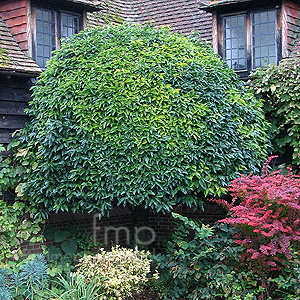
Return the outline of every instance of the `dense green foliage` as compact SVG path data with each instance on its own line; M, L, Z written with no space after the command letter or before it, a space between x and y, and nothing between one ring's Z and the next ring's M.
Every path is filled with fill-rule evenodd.
M75 271L75 266L77 263L79 258L86 254L90 253L92 250L96 250L99 245L92 242L92 236L85 232L77 229L74 225L66 225L64 229L58 230L51 226L46 226L43 234L46 242L51 245L46 248L46 256L48 263L48 272L51 277L57 277L57 275L63 276L68 275L71 271Z
M40 225L38 221L33 219L30 213L30 209L26 208L25 204L21 202L16 202L12 205L8 205L5 201L0 200L0 266L6 265L8 262L13 260L18 261L22 257L22 253L21 244L26 241L29 241L33 243L38 242L43 240L43 238L40 234Z
M158 211L171 209L175 205L185 204L196 206L200 203L196 194L221 195L226 189L226 185L241 171L256 171L257 166L266 155L266 125L259 101L246 91L234 72L205 44L201 44L196 36L190 38L171 33L166 29L161 29L125 24L82 32L65 42L49 61L35 88L29 112L32 121L22 133L27 150L25 159L32 167L22 189L31 201L45 211L71 211L96 210L103 215L109 212L113 205L125 205L150 207Z
M273 126L271 128L272 140L275 150L288 156L291 148L292 154L293 162L299 162L298 154L300 150L299 136L300 132L300 125L299 121L300 117L300 58L292 58L282 61L278 66L272 65L257 69L250 77L250 82L249 80L251 91L259 98L263 98L265 101L264 109L267 117Z
M203 224L201 225L184 217L177 214L172 215L181 220L167 248L167 255L160 255L153 257L160 272L160 284L163 295L165 299L221 299L237 299L235 300L254 299L255 294L259 293L259 288L254 276L249 272L245 271L237 273L235 268L238 264L239 258L243 250L241 247L236 247L233 237L234 230L222 225L218 224L212 227ZM193 234L191 238L191 230Z

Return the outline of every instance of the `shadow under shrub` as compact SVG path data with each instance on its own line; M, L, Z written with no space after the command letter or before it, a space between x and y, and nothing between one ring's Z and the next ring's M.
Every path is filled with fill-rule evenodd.
M234 73L206 43L200 43L197 36L189 37L178 34L172 34L169 30L131 24L123 24L83 31L64 42L60 50L56 51L33 89L33 97L28 112L32 120L19 136L25 149L19 159L27 161L28 167L22 190L33 206L37 206L40 212L46 214L52 211L96 211L103 215L108 213L113 206L141 206L159 211L170 211L174 206L185 204L196 207L202 204L196 194L219 196L226 191L226 185L242 171L257 171L257 166L266 158L267 144L266 132L267 126L261 108L263 104L244 89L243 84Z

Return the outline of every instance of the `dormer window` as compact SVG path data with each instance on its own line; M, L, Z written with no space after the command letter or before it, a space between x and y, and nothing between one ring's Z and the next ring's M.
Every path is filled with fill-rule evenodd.
M34 56L37 63L41 68L45 67L47 61L51 56L52 51L59 48L61 38L68 38L75 34L79 32L80 28L80 17L78 14L67 12L57 11L53 9L40 8L36 7L35 10L35 48L34 46L35 54Z
M231 15L221 16L223 28L223 38L222 45L223 49L222 53L228 64L232 68L237 71L242 71L246 72L263 66L270 63L277 63L278 59L277 55L276 30L276 10L267 10L265 11L244 12Z

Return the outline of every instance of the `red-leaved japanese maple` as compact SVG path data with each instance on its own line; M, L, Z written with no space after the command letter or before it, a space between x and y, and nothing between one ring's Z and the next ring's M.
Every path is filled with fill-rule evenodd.
M246 252L242 255L241 260L245 262L257 270L278 270L286 260L292 258L292 248L299 247L300 243L300 176L293 175L290 168L288 175L283 175L280 170L268 174L267 170L270 161L277 156L272 156L266 162L263 168L262 176L251 175L247 176L242 175L238 178L232 181L229 190L233 198L233 202L229 204L223 200L213 200L226 207L229 211L230 216L222 220L223 223L231 224L237 228L238 232L235 242L246 247Z

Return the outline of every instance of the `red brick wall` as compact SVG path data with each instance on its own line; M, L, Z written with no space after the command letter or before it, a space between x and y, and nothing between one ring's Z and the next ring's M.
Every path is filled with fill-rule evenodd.
M131 213L128 209L118 208L111 211L110 217L104 217L100 220L96 215L94 218L94 214L80 214L64 213L54 214L50 215L48 220L43 228L47 226L51 226L58 230L64 230L68 225L72 225L78 230L82 231L86 233L92 237L95 233L96 238L96 242L100 242L105 248L109 248L111 244L115 242L115 236L113 231L108 231L108 246L104 245L104 229L107 227L127 227L131 229L132 224ZM28 241L22 245L23 254L28 255L32 253L37 253L42 252L41 244L30 245ZM120 232L120 244L125 245L126 243L126 237L125 232ZM55 241L49 241L44 244L47 246L56 245ZM98 228L94 231L94 225Z
M107 244L105 244L105 228L113 227L118 228L123 227L128 229L129 237L124 229L119 231L119 244L125 246L127 245L127 239L128 237L131 246L135 245L134 226L140 227L145 226L151 228L155 233L155 240L149 247L153 252L162 250L165 242L170 238L174 229L175 221L171 214L155 213L148 212L140 218L138 222L134 221L133 214L128 208L117 208L111 211L110 217L104 217L100 220L93 217L93 214L79 214L63 213L55 215L51 215L45 226L51 225L59 230L64 230L67 225L73 225L79 230L83 231L92 236L95 234L97 242L100 242L102 247L109 249L112 244L116 244L116 236L113 230L108 231L107 238ZM225 215L224 211L217 205L211 204L213 205L206 205L206 208L204 212L187 207L175 209L175 212L192 219L207 224L213 224L217 220L223 218ZM25 243L22 248L25 255L33 253L37 253L42 251L40 244L29 245L29 243ZM56 245L55 241L50 241L46 242L46 246ZM152 235L150 234L148 238L151 239ZM93 229L96 224L96 230Z

